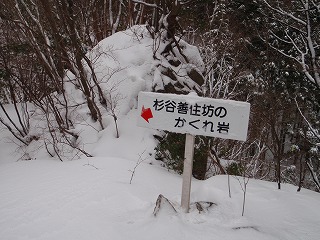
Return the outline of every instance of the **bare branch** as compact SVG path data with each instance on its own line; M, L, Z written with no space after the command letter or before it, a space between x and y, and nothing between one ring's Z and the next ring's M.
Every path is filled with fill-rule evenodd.
M297 17L296 17L290 13L289 13L285 11L281 8L280 7L276 8L270 5L268 1L267 0L263 0L264 3L271 9L282 15L284 15L305 26L307 25L307 23L301 19Z
M163 9L156 4L153 4L145 2L138 0L130 0L135 3L144 5L149 7L156 8L162 11L163 13Z
M309 129L312 133L318 140L320 143L320 136L317 132L312 126L310 123L306 118L302 112L300 107L299 106L297 101L296 98L294 98L297 108L300 114L308 126Z

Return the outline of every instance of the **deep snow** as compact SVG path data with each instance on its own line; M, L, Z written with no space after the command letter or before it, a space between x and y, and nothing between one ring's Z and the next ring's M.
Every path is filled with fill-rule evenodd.
M320 230L318 226L320 218L319 206L320 198L319 194L305 189L298 193L293 185L283 185L282 190L277 190L274 183L254 180L250 180L248 184L247 200L244 218L241 214L243 193L237 180L231 176L231 199L228 195L227 176L216 176L204 181L192 180L191 202L200 201L210 201L216 204L200 215L198 211L192 204L190 213L186 214L180 208L181 184L182 180L180 176L161 167L151 158L147 159L137 167L131 184L129 183L136 161L113 157L95 157L93 158L63 162L47 159L2 163L0 170L0 235L3 240L17 240L28 239L37 240L62 239L93 240L106 239L187 239L240 239L318 240L320 235ZM162 194L172 202L179 213L164 212L156 217L152 214L158 194Z
M216 203L201 214L192 203L190 213L184 213L180 208L182 181L181 176L162 167L160 162L154 159L154 148L156 143L153 137L159 131L137 127L137 96L140 91L150 91L152 84L162 82L156 76L155 63L149 53L153 41L145 37L135 40L130 40L130 34L126 32L116 34L100 43L94 50L91 57L95 59L101 79L108 79L103 84L107 90L111 86L116 86L112 92L113 97L121 94L117 109L120 138L115 138L115 126L109 114L104 116L105 129L99 132L92 129L98 126L91 122L83 109L77 109L77 129L80 134L80 143L95 157L67 160L63 162L49 157L36 143L27 149L17 148L7 130L0 126L0 240L89 240L111 239L154 240L175 239L192 240L196 239L237 240L255 239L260 240L320 240L320 194L304 189L298 192L295 186L282 184L282 190L277 190L275 183L250 179L248 184L244 217L240 215L242 211L243 192L240 185L242 178L231 177L231 198L229 197L227 176L216 176L204 181L192 179L191 202L206 201ZM163 195L171 201L178 213L170 212L163 208L155 218L153 211L159 194ZM69 91L75 102L82 101L81 97L71 85ZM202 65L195 51L191 46L188 50L194 55L194 63ZM26 150L30 151L31 160L25 160L21 157ZM32 119L33 132L38 124ZM6 108L11 112L12 106L7 104Z

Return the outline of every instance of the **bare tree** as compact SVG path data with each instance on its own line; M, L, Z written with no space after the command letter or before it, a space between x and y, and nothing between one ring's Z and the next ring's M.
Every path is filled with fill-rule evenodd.
M106 101L101 93L92 65L89 59L85 59L86 67L83 60L85 56L84 44L80 27L77 23L75 11L75 7L72 0L66 0L57 2L40 0L36 1L24 0L15 0L14 2L10 1L5 1L0 4L8 11L4 15L3 21L12 28L12 32L19 43L23 43L28 46L29 56L35 59L33 64L26 63L13 68L10 64L6 64L6 68L10 75L7 80L18 87L24 95L24 99L19 99L19 101L31 101L46 117L46 121L55 121L52 123L48 123L48 131L52 138L52 142L56 154L61 160L57 146L58 141L73 147L86 155L89 155L75 144L78 134L72 131L73 125L70 113L69 103L65 87L65 69L69 70L76 76L75 80L84 94L89 111L92 119L99 122L102 129L101 113L96 102L94 88L98 89L99 98L101 103L106 103ZM23 59L21 56L20 59L16 58L15 62L12 66L17 66L18 60ZM11 97L13 102L18 102L13 94ZM91 70L91 78L89 77L88 70ZM26 133L26 129L21 129ZM64 140L60 141L61 136ZM28 68L28 64L32 66ZM89 65L89 69L85 68Z
M319 38L320 24L318 18L320 13L318 4L316 1L308 0L284 2L263 0L262 2L271 10L271 20L277 23L280 31L270 28L269 31L270 37L269 42L271 47L287 58L291 59L297 63L305 75L307 80L314 84L319 90L320 86L320 70L319 51L320 47L319 42ZM284 48L285 44L290 48Z
M262 4L269 10L268 15L270 24L273 24L273 27L269 27L268 34L264 38L271 48L280 54L289 61L293 62L296 71L303 74L302 82L300 86L307 86L308 92L298 92L293 98L296 106L302 117L301 119L307 127L310 134L302 134L303 142L309 142L309 147L302 143L305 154L306 163L314 182L319 189L318 181L314 177L314 168L310 162L310 150L316 148L319 143L317 117L311 112L320 107L317 98L317 93L320 89L320 40L319 3L311 0L291 1L283 1L261 0ZM298 95L304 106L304 110L298 106L297 99ZM299 180L302 181L302 175Z

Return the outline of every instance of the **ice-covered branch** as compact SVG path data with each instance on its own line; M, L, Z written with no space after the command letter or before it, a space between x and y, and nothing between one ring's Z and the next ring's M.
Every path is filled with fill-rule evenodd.
M133 0L131 1L138 4L142 4L149 7L156 8L162 11L164 10L156 4L153 4L138 0Z
M269 8L282 15L284 15L305 26L307 25L307 23L301 19L297 17L292 14L287 12L281 8L279 6L278 8L274 7L271 5L270 4L267 0L263 0L263 1Z
M317 138L320 143L320 136L317 132L312 126L308 120L306 118L302 112L300 107L299 106L297 101L296 98L294 99L298 110L300 114L308 126L309 129L315 137L316 138Z

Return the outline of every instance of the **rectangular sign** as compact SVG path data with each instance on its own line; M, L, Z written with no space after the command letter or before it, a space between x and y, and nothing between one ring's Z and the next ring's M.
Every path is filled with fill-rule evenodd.
M250 109L250 104L246 102L198 97L194 94L184 95L168 94L148 92L140 92L138 98L138 110L139 114L138 121L138 126L149 128L169 131L179 133L188 133L194 135L200 135L245 141L247 137L248 124Z

